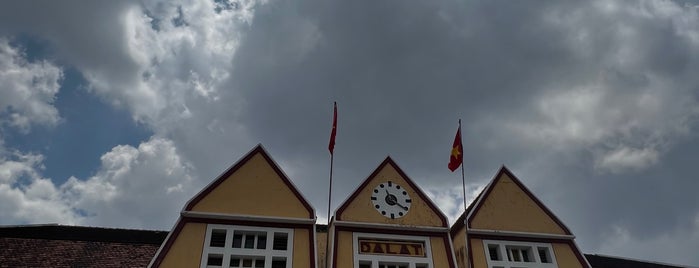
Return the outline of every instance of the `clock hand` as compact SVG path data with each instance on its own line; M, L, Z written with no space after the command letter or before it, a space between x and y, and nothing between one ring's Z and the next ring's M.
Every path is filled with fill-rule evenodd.
M408 207L404 206L399 203L396 203L396 205L403 209L403 210L408 211Z
M386 195L385 200L387 205L393 206L397 204L397 198L386 189Z

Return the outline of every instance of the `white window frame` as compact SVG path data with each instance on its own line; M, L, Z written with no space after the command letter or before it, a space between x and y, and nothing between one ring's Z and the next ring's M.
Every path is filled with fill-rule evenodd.
M488 268L558 268L553 248L550 243L538 243L514 241L494 240L483 240L484 253L486 257ZM525 248L531 249L532 257L531 262L517 261L510 261L508 258L508 247ZM490 255L489 248L491 246L497 246L502 260L492 260ZM539 248L544 248L548 251L548 255L550 263L545 263L541 262L538 252Z
M359 263L370 262L371 264L371 268L379 268L379 264L400 265L407 265L408 268L415 268L417 264L427 265L425 266L417 266L417 267L434 268L429 237L417 236L395 235L370 233L357 233L356 231L353 235L354 268L359 268ZM423 243L425 253L425 257L395 256L387 255L365 254L359 254L359 239L371 239L388 240Z
M286 258L286 268L291 268L293 260L293 229L285 228L273 228L249 226L230 225L208 224L207 227L203 250L201 258L200 268L211 268L230 267L230 260L232 256L239 256L243 258L248 257L261 258L265 259L264 268L271 268L273 258ZM266 233L266 249L234 248L232 246L233 237L235 232ZM226 230L226 235L224 247L211 247L210 245L212 232L214 229L219 230ZM285 233L287 236L287 241L286 250L273 250L274 233ZM208 256L211 254L217 254L223 256L222 266L207 266ZM258 242L255 239L255 244ZM246 242L242 241L243 245Z

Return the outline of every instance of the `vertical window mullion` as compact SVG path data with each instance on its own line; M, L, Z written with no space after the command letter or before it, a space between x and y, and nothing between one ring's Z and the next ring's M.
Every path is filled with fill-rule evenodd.
M273 237L274 233L275 232L267 230L269 231L266 231L266 237L267 241L265 243L264 255L265 261L265 268L271 268L273 259L272 249L273 247Z
M232 246L233 236L234 230L231 228L225 228L226 232L226 233L223 250L223 258L222 267L230 267L230 260L232 253ZM229 245L230 242L230 247Z

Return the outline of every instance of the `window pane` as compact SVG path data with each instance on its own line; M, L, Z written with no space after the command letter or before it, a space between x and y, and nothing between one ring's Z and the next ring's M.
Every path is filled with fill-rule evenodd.
M263 259L259 259L255 261L255 267L258 268L263 268L265 263L265 260Z
M255 236L252 234L246 234L245 237L245 248L249 248L250 249L254 248Z
M272 261L272 268L286 268L286 260L284 259L276 259Z
M230 266L233 267L240 267L240 258L238 257L231 257Z
M211 234L210 245L212 247L224 247L225 245L226 234L226 230L218 229L214 229Z
M278 233L274 232L273 249L276 250L287 250L288 233Z
M209 254L207 260L207 265L210 266L222 266L223 262L223 256L219 254Z
M369 261L360 261L359 264L359 268L371 268L371 262Z
M258 235L257 249L266 249L266 235Z
M243 259L243 267L252 267L252 261L254 260L250 259Z
M524 262L531 262L531 258L530 258L528 250L522 250L522 257Z
M498 245L489 245L488 248L490 260L498 261L502 260L500 258L499 249Z
M233 248L241 248L242 240L242 234L235 232L233 238Z
M550 263L551 261L549 258L548 250L549 249L540 247L539 249L538 247L538 254L540 259L542 263Z

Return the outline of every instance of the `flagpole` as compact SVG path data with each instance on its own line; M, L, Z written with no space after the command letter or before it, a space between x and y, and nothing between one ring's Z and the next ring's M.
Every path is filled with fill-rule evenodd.
M335 154L331 153L330 173L329 192L328 204L327 213L327 220L328 228L330 223L331 217L330 212L331 204L332 188L333 168L333 163L334 155Z
M470 261L469 254L470 251L468 247L468 228L469 230L468 221L468 215L465 215L464 220L465 221L464 226L465 251L466 251L464 263L465 262L467 268L472 268ZM464 160L463 154L462 153L461 162L462 184L463 193L464 213L467 214L466 188L465 183ZM459 138L460 138L461 149L463 152L463 139L461 134ZM459 133L461 133L461 119L459 119Z
M466 195L465 178L464 165L464 158L462 154L461 161L461 166L462 180L463 196L464 208L466 211L467 206ZM460 143L462 147L461 149L463 152L463 139L460 134ZM459 119L459 131L461 134L461 119Z
M337 104L338 103L334 102L333 107L333 122L330 139L328 147L331 157L330 166L329 187L327 215L327 223L329 228L331 217L330 211L331 209L332 186L333 172L334 153L335 139L337 129Z

